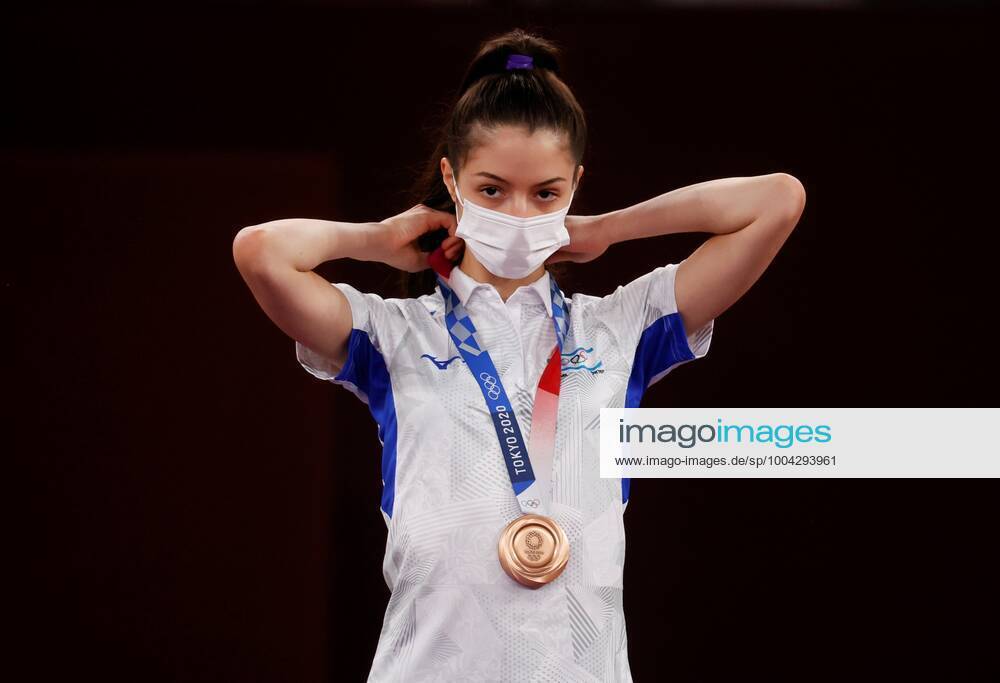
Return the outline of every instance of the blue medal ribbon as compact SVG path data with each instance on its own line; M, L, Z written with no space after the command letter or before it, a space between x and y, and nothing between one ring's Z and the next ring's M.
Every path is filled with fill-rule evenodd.
M522 504L520 495L535 482L527 447L513 408L489 353L479 342L473 322L457 295L438 273L437 280L445 305L445 319L449 334L476 380L489 409L515 495ZM553 322L560 355L568 327L569 307L555 281L550 274L550 292L552 299Z

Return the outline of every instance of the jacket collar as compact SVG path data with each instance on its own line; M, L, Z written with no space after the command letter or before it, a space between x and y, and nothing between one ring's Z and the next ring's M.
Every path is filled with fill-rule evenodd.
M467 306L470 297L476 289L485 288L494 291L499 299L499 293L492 284L479 282L463 271L455 264L449 276L449 283L452 289L458 297L463 306ZM550 291L550 275L546 269L541 277L531 283L518 287L511 296L522 290L534 291L538 298L544 303L548 316L553 316L552 299Z

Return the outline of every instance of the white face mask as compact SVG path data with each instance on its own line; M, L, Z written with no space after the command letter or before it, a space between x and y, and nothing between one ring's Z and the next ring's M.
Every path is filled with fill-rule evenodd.
M456 236L463 238L477 260L490 272L500 277L518 279L528 276L561 247L570 243L570 237L564 223L575 190L571 193L570 204L557 211L527 218L516 217L463 200L459 192L456 179L455 190L463 211L456 230Z

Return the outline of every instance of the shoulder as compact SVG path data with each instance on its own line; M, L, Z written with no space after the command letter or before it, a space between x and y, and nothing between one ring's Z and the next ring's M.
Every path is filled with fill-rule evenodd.
M413 297L387 297L375 292L362 290L347 283L331 283L345 294L351 305L352 311L356 311L355 320L355 327L361 327L361 323L367 320L385 323L390 322L402 323L426 320L443 308L443 301L439 292L435 292Z
M672 313L677 311L674 293L674 284L678 263L670 263L653 269L617 286L610 292L604 295L598 295L575 293L569 297L580 315L627 319L641 317L644 311L650 307L655 308L662 314Z

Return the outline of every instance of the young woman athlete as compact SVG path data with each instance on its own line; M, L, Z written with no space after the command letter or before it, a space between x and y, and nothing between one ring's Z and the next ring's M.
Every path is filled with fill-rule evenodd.
M242 229L233 243L236 264L263 310L294 341L299 363L316 377L344 386L369 406L382 446L382 514L388 529L383 574L391 591L369 681L631 681L622 597L625 542L623 515L629 496L629 480L599 477L599 419L601 407L638 407L643 391L674 368L708 353L716 317L739 299L766 269L798 221L806 200L802 184L786 173L720 179L677 189L630 207L594 216L566 215L582 177L586 130L583 110L559 74L556 46L542 38L517 29L484 43L470 66L430 164L420 203L403 213L372 224L303 219L278 220ZM662 264L604 297L562 291L548 266L561 261L590 262L616 242L688 231L715 233L678 264ZM344 283L330 283L312 270L322 262L343 258L383 262L433 286L403 298L385 298Z

